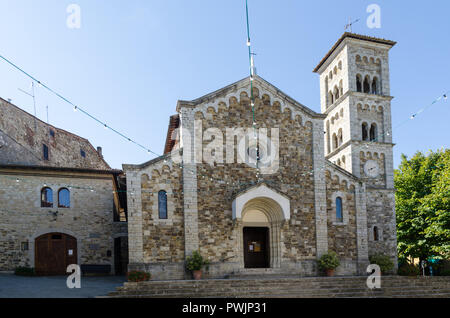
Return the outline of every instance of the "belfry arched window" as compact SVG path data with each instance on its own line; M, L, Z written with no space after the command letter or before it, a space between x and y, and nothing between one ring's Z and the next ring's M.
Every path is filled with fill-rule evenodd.
M377 141L377 127L375 123L373 123L370 128L370 141Z
M332 136L333 142L333 150L336 150L338 147L338 138L336 134L333 134L333 138Z
M337 86L335 86L334 89L334 101L338 100L340 96L339 94L339 90Z
M374 77L372 83L372 94L378 94L378 81L377 77Z
M365 93L370 93L370 80L369 76L366 76L364 80L363 86L364 92Z
M53 207L53 193L52 189L48 187L44 187L41 191L41 207L45 207L49 208Z
M167 208L167 192L163 190L160 190L158 194L158 211L159 219L168 219Z
M368 139L368 127L367 123L363 123L362 126L362 139L363 141L367 141Z
M342 203L342 199L341 197L337 197L336 200L336 222L342 223L343 221L343 216Z
M356 78L356 84L357 92L362 92L362 80L360 75L357 75Z

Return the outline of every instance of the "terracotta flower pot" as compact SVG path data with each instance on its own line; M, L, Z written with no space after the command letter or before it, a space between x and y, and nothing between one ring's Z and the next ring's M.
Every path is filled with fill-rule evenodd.
M334 276L335 270L333 269L326 269L325 271L327 276L330 277Z
M193 272L193 276L195 280L200 280L202 277L202 270L194 270Z

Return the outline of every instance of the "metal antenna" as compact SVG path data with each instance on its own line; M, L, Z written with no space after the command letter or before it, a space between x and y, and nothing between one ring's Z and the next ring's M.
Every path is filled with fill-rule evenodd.
M352 28L353 24L357 23L357 22L361 20L359 18L352 22L350 17L349 19L349 23L345 25L345 30L346 32L349 28L350 29L350 33L352 33Z
M36 111L36 100L35 96L34 81L31 84L31 93L25 91L19 88L17 89L20 91L29 96L33 98L34 115L34 119L35 133L37 130L37 125L36 120L37 116Z

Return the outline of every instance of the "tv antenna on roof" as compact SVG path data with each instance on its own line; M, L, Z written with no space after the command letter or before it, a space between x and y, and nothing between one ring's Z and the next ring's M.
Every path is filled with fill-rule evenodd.
M349 23L345 25L345 30L346 32L349 28L351 34L352 32L352 28L353 24L354 24L360 21L360 19L359 18L352 22L350 17L349 19Z
M35 132L37 131L36 116L36 100L35 96L34 81L32 81L31 84L31 93L25 91L19 88L18 89L18 90L27 95L33 98L34 115L35 119L34 117Z

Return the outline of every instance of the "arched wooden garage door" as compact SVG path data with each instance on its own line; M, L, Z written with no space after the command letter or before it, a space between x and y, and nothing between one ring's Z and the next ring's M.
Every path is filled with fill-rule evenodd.
M71 264L77 264L77 239L67 234L59 233L47 233L35 239L35 268L37 275L66 275L67 266Z

